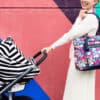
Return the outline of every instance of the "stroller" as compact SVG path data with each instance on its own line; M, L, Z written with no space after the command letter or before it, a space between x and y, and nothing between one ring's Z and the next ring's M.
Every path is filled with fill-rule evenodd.
M42 54L41 51L37 52L32 58L26 58L23 54L19 49L12 38L10 37L9 37L6 39L1 41L0 46L0 100L3 100L3 96L5 92L8 92L9 96L8 97L9 100L13 100L13 92L19 91L23 89L24 89L24 83L27 83L29 80L34 79L32 78L40 73L40 70L39 65L46 59L47 55L47 53L43 52ZM35 61L35 59L39 56L41 55L40 59L37 60L39 61ZM17 88L17 90L13 87L16 86ZM22 85L20 86L19 86L19 82ZM20 87L18 89L17 85L18 86Z

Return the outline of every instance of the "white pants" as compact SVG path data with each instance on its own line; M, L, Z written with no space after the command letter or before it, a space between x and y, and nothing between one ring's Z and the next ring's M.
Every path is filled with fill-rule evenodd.
M71 60L68 73L66 81L64 94L63 99L64 100L95 100L95 71L90 71L82 72L75 69L74 61L72 60Z

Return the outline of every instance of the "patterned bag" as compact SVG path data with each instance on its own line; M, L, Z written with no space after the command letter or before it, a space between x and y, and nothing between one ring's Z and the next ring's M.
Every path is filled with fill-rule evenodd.
M90 37L88 36L80 38L75 39L73 42L74 46L74 50L75 64L76 68L81 71L93 70L100 69L100 35L95 35L97 36L90 36Z
M79 38L78 38L73 41L74 49L75 64L76 68L81 71L93 70L100 69L100 19L98 15L94 13L89 13L87 14L92 14L96 16L98 20L99 26L97 31L96 36L92 36L88 37L90 36L86 36Z

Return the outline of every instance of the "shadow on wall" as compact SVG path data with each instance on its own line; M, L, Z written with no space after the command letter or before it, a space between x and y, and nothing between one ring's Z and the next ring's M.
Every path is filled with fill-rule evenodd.
M75 20L78 14L81 7L80 2L80 0L54 0L54 1L63 12L68 19L73 23Z
M75 20L79 12L79 11L81 8L80 0L69 0L71 1L67 0L54 0L55 2L58 6L63 12L68 19L69 19L73 24ZM96 13L100 18L100 1L96 6L95 8L96 12ZM100 34L100 28L99 26L98 34Z
M75 20L78 14L81 7L80 0L54 0L54 1L63 12L68 19L69 17L69 20L73 23ZM96 6L96 12L100 18L100 1Z

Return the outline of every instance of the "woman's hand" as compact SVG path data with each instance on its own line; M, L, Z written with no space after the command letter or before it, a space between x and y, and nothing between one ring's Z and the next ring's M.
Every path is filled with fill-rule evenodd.
M79 13L79 14L78 18L79 17L82 19L84 19L86 16L88 12L88 10L81 9Z
M50 47L46 47L42 49L41 52L45 52L48 53L54 49Z

